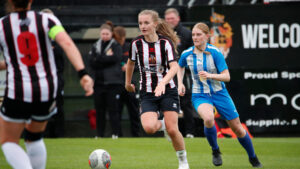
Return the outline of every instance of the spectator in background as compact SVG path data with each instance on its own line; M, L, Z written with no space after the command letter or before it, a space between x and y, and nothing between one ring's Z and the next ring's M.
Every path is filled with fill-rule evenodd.
M1 64L2 68L7 70L7 76L6 90L3 103L0 109L0 141L2 150L7 161L14 169L42 169L46 168L47 151L43 140L43 136L48 120L56 111L51 111L56 108L55 101L58 87L57 80L57 73L55 60L52 48L51 39L56 41L58 45L62 47L72 65L78 73L80 79L80 83L85 92L86 96L93 95L93 81L87 74L80 52L57 18L53 15L42 13L37 13L31 9L32 0L8 0L8 4L13 11L4 17L0 18L0 49L4 51L5 65ZM24 130L24 140L27 154L19 144L20 137Z
M128 111L130 120L131 128L131 133L133 137L137 137L139 136L140 126L139 109L139 105L138 100L136 96L136 93L127 92L124 86L123 86L121 94L121 102L120 107L121 105L120 111L122 111L124 103L126 104ZM126 32L125 28L121 26L118 26L114 28L114 37L117 42L122 46L122 54L123 52L121 65L122 67L123 77L123 84L125 84L125 74L127 63L127 62L129 55L129 51L130 45L126 40Z
M188 75L184 77L183 82L186 87L186 93L184 96L180 96L180 105L183 112L184 123L185 129L185 136L189 138L193 138L194 136L195 128L195 124L194 115L197 114L194 109L191 102L191 88L192 80L191 78L189 69L186 69L186 74ZM180 20L179 12L174 8L170 8L165 11L165 20L174 30L177 34L180 39L180 41L177 46L177 50L180 57L183 50L184 50L192 46L193 46L192 35L191 31L181 25Z
M221 153L217 141L217 135L214 117L214 105L223 119L225 119L232 130L237 136L240 143L247 152L251 166L259 168L262 166L257 157L254 150L251 139L247 131L242 127L237 110L227 90L224 82L230 82L230 74L225 60L223 55L218 48L208 43L209 35L209 27L203 23L197 23L192 30L192 34L194 45L183 52L179 61L178 82L178 91L180 95L185 95L185 88L182 80L184 73L185 67L189 67L191 69L193 80L193 86L192 101L195 108L203 120L205 125L204 130L205 135L212 149L213 158L212 162L216 167L222 165Z
M179 99L177 89L173 79L177 72L178 68L175 46L178 41L178 38L172 29L168 25L167 23L160 19L157 12L152 10L142 10L138 16L138 20L139 28L142 34L134 39L131 44L129 54L129 58L127 64L125 86L127 91L131 92L135 92L135 86L131 84L132 76L136 62L138 62L140 75L140 84L141 106L140 110L141 116L141 123L146 133L153 134L160 130L166 130L170 137L179 162L179 169L189 169L185 147L184 139L178 128ZM164 114L164 120L158 120L158 111Z
M63 107L64 101L63 97L64 93L64 78L63 74L64 68L64 60L63 51L59 45L54 41L52 39L52 48L54 53L55 61L57 68L58 85L56 101L57 111L58 112L54 115L52 117L49 121L47 126L46 133L50 137L63 137L64 135L64 111ZM54 15L53 11L47 8L40 11L42 12Z
M106 115L106 111L108 111L110 123L112 130L112 138L117 139L121 134L120 108L121 100L121 93L123 86L123 80L121 67L122 53L122 48L118 42L113 38L113 27L112 22L108 21L100 26L100 38L93 46L89 54L89 62L93 75L95 81L94 90L94 103L96 111L97 127L97 137L105 137Z

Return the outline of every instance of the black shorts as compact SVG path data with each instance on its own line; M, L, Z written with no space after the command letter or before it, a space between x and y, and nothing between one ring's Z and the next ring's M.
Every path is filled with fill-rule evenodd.
M37 121L45 121L49 119L50 117L56 113L56 104L55 100L50 101L46 102L37 102L29 103L17 100L13 100L6 97L5 97L1 106L0 111L0 115L5 121L16 122L20 122L20 123L24 122L28 123L32 120Z
M155 93L151 93L141 92L140 97L141 100L140 111L141 114L147 112L155 112L174 111L178 113L179 113L180 109L179 98L177 90L177 88L166 88L166 91L164 95L157 97L156 98Z

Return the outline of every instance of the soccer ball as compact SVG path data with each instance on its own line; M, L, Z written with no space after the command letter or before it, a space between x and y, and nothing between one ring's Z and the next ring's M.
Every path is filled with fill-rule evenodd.
M95 150L90 154L89 159L89 164L92 169L109 169L109 168L111 165L111 157L109 153L105 150L101 149L97 149Z

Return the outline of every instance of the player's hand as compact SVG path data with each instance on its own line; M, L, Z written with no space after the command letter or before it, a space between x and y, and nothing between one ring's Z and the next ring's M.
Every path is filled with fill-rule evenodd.
M113 54L113 52L111 48L106 52L107 57L108 56L112 56Z
M123 72L126 72L127 64L124 64L121 69Z
M129 92L135 92L135 85L133 84L125 84L125 89Z
M164 94L165 94L165 84L162 82L160 82L156 87L154 92L156 97L158 97Z
M186 89L184 85L185 84L179 84L178 87L178 93L180 96L184 96L186 91Z
M88 75L84 75L80 80L80 83L85 92L85 96L89 96L93 94L94 90L93 89L94 83L92 78Z
M210 79L211 75L211 74L205 71L200 71L198 74L201 81L203 80Z

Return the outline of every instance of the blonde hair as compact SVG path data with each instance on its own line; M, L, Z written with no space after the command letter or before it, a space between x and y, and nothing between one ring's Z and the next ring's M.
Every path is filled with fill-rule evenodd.
M205 34L210 36L210 30L207 24L203 23L204 22L200 22L198 23L195 25L194 25L193 29L196 28L202 30ZM206 54L210 54L210 52L205 51L201 49L199 49L200 51Z
M152 18L153 22L154 22L158 23L156 29L157 33L158 33L169 38L171 41L175 49L176 49L177 46L179 42L179 38L178 37L174 31L163 19L159 18L159 14L156 11L152 10L144 10L140 12L138 16L143 15L150 15Z
M166 15L170 13L174 13L175 15L180 16L178 10L174 8L168 8L165 12L164 14Z
M207 24L203 23L204 22L200 22L196 24L193 28L197 28L203 31L205 34L210 36L210 30Z

